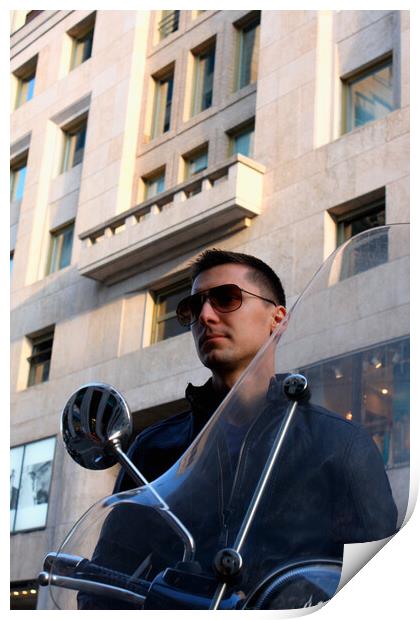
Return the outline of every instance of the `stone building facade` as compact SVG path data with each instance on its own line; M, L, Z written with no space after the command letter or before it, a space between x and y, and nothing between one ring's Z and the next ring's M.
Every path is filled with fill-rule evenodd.
M186 291L188 263L203 249L214 246L257 255L280 273L290 306L326 257L347 237L367 227L409 221L409 11L118 11L47 10L11 12L11 361L12 490L11 497L11 599L14 606L36 605L34 581L47 551L56 549L74 522L92 503L111 492L117 467L100 474L80 469L67 457L59 436L60 412L68 396L80 385L95 380L112 384L124 394L134 415L136 429L184 409L184 386L203 383L210 374L198 363L190 333L180 333L172 314L177 300ZM44 593L38 597L38 608L51 606ZM404 356L406 341L401 338L393 344ZM38 487L24 490L30 472ZM408 457L400 454L396 471L407 463Z

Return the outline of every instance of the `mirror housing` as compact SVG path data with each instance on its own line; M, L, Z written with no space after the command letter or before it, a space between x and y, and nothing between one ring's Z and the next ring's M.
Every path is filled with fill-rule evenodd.
M80 387L69 398L63 410L61 418L61 432L67 451L76 463L88 469L95 470L101 470L109 468L119 462L116 449L125 451L128 447L133 431L133 425L131 413L123 396L111 385L100 383L90 383Z

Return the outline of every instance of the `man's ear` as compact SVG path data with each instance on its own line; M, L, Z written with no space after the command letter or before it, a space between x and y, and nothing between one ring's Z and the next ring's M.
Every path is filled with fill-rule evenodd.
M275 308L272 317L271 329L270 334L273 332L276 327L283 319L286 315L286 308L280 305Z

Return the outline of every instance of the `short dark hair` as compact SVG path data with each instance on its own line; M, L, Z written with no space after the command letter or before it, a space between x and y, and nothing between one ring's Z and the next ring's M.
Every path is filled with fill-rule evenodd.
M270 266L261 260L251 255L214 248L203 251L191 264L191 280L194 281L199 274L213 267L225 264L238 264L247 266L250 270L250 279L265 289L269 291L272 296L274 301L279 305L286 306L286 299L284 290L280 279Z

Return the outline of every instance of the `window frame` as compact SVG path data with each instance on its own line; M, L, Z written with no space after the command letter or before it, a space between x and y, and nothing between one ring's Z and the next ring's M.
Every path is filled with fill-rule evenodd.
M227 131L229 142L228 155L231 156L239 154L252 158L254 153L255 125L255 117L238 126L234 128ZM248 154L239 153L235 148L235 140L242 136L251 134L250 141L250 146Z
M184 165L184 181L193 180L195 176L199 174L208 168L208 143L204 143L206 144L201 145L192 151L188 153L183 155ZM204 155L206 156L206 165L199 169L192 172L191 169L191 161L194 159L198 159Z
M174 335L158 339L159 329L160 324L171 319L176 318L176 312L172 311L167 313L161 317L159 315L159 308L160 298L167 297L172 293L180 292L185 289L185 297L191 292L191 281L185 278L169 285L153 291L152 296L154 305L152 322L151 339L151 344L156 344L190 331L190 328L185 328L180 325L180 332Z
M71 259L73 247L75 224L75 219L58 228L50 231L50 240L47 263L46 274L47 275L60 271L71 265ZM62 256L62 251L64 243L64 236L68 230L71 230L71 247L69 260L68 264L64 265L60 267ZM56 266L53 269L53 259ZM57 243L59 246L57 250L56 249Z
M170 131L172 122L172 106L173 100L174 78L175 67L174 64L163 72L153 76L154 88L153 107L153 111L151 129L151 138L154 139ZM165 95L163 93L166 83L168 86ZM165 103L163 105L163 99L165 99ZM165 129L167 123L167 128Z
M86 141L88 119L88 115L86 114L80 118L73 122L72 124L62 128L64 136L64 140L61 167L61 173L69 172L71 170L76 166L83 163ZM83 146L79 149L81 153L80 161L74 162L76 152L77 140L76 136L83 131ZM72 142L73 138L75 143L73 149Z
M180 10L160 10L160 18L157 23L156 27L158 36L158 42L162 41L170 35L175 32L179 30L180 16ZM167 31L163 30L165 26L169 26Z
M70 64L69 69L71 71L75 69L91 58L92 54L94 34L96 21L96 11L95 11L73 27L67 33L71 40ZM85 50L84 46L87 41L89 53L85 58ZM82 51L81 60L79 57L80 48Z
M345 134L351 132L383 118L396 109L395 96L394 60L392 54L386 56L376 61L344 78L341 78L343 86L343 112L342 133ZM374 118L364 123L357 125L354 124L353 119L354 113L352 103L352 86L378 73L388 67L391 69L391 90L392 108L386 114Z
M235 92L257 82L258 78L259 58L260 35L261 29L261 15L260 11L253 11L234 25L238 32L237 47L237 57L235 77ZM246 74L249 73L249 77L248 81L243 81L242 79L244 71L244 35L255 28L256 32L254 41L254 45L256 49L257 56L256 61L255 76L253 76L252 67L252 58L255 52L255 48L251 55L249 65Z
M346 236L345 226L357 220L362 216L367 216L373 214L379 213L383 211L384 219L384 223L380 225L385 225L386 221L386 204L385 197L379 198L356 208L346 210L345 212L339 215L335 215L334 217L337 229L336 238L336 247L339 247L343 243L350 239L355 235ZM367 228L363 230L368 230L371 228Z
M50 367L53 349L55 328L53 327L44 330L41 334L33 335L28 337L31 343L31 355L27 357L29 367L27 387L32 387L32 386L47 382L49 379ZM36 367L34 366L45 362L48 363L48 373L46 378L39 381L35 381L35 373ZM34 351L35 348L51 340L51 346L42 350ZM50 353L49 358L39 362L33 361L42 356L43 356L47 353Z
M36 75L38 56L36 55L24 64L24 65L14 72L14 75L17 81L16 94L14 104L14 110L16 110L34 97Z
M11 162L10 169L10 201L12 202L19 201L23 200L25 189L27 169L28 156L28 152L26 152L22 155L21 155L13 161ZM23 186L20 197L17 194L17 190L19 186L20 182L18 176L21 170L25 169L23 181Z
M193 117L212 107L214 103L214 83L215 71L216 49L216 39L214 36L211 40L197 49L192 51L193 59L193 80L191 98L190 117ZM206 89L206 73L208 60L212 66L211 74L211 85L210 102L206 104L205 99L210 89Z
M166 169L167 168L163 167L149 174L142 177L143 191L143 202L154 198L158 196L165 191ZM157 182L159 186L159 179L163 179L163 186L161 190L157 189L156 193L149 193L149 189L151 188L153 184Z

